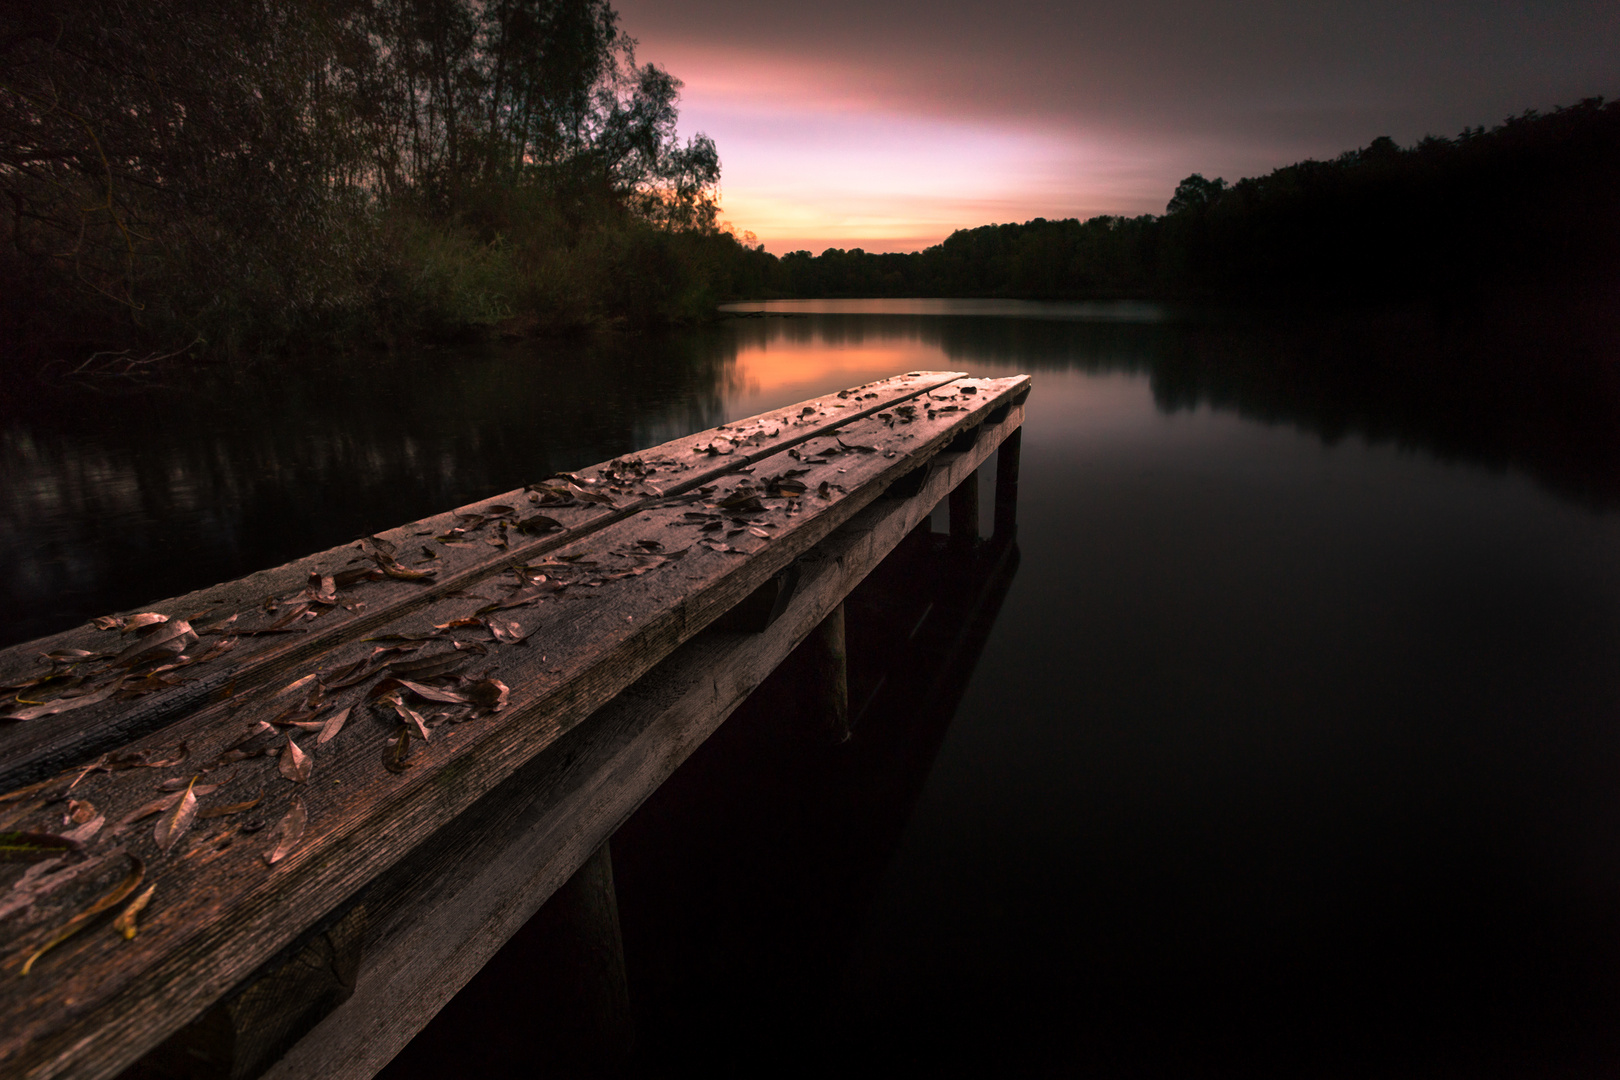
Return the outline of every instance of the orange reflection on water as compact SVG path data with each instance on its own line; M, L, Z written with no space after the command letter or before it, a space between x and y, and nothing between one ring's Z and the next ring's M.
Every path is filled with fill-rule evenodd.
M777 325L757 339L740 343L735 362L730 407L735 416L747 415L827 393L826 386L849 387L908 371L950 369L941 351L913 338L899 337L877 343L867 341L844 348L821 339L801 341L787 340Z

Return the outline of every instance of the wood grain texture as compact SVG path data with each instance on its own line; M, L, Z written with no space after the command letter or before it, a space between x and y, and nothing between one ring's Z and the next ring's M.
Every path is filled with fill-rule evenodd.
M689 641L635 684L516 773L364 893L372 927L355 993L265 1074L264 1080L298 1080L309 1076L364 1080L384 1066L588 858L794 649L800 646L875 566L967 475L979 466L998 440L1022 422L1022 410L1015 410L968 455L943 454L928 484L912 501L877 501L836 532L801 562L804 578L782 617L761 634L709 631Z
M12 944L0 948L0 1071L9 1076L110 1076L218 1000L277 952L405 858L740 600L860 513L895 479L933 457L960 432L1029 383L1020 379L961 380L923 392L908 417L885 409L757 454L733 448L736 464L697 483L639 502L635 513L496 558L458 588L422 594L364 635L434 636L408 659L442 655L498 677L512 687L505 710L476 718L443 716L416 700L430 734L399 773L384 768L384 749L404 731L396 715L366 706L363 695L384 673L328 696L327 706L352 710L340 734L325 745L299 730L259 730L284 711L309 676L338 671L388 644L335 634L319 657L194 711L120 750L166 766L84 774L73 795L94 802L110 823L90 846L93 854L121 847L145 859L158 890L134 941L90 931L56 949L25 980L9 976L18 961L94 884L65 889L8 924ZM116 826L170 787L202 773L199 825L165 856L154 849L150 818L117 835ZM515 624L504 640L433 630L536 588L534 604L497 613ZM287 857L266 868L271 834L295 802L307 812L308 826ZM288 780L274 764L290 733L314 760L307 782ZM17 826L34 829L62 810L58 801ZM251 808L210 820L211 812L245 804Z
M335 604L312 603L313 616L280 626L315 577L377 569L353 544L334 548L238 580L151 604L140 610L190 620L203 636L201 646L233 639L230 653L186 667L184 683L157 689L134 701L111 701L25 722L0 722L0 790L18 787L135 739L232 688L238 692L265 684L279 673L324 653L338 642L367 635L407 610L472 584L634 514L645 506L707 483L728 472L914 398L961 375L954 372L913 372L812 400L676 440L616 461L661 459L649 475L603 463L573 473L592 494L605 494L612 503L553 503L554 493L521 488L376 535L393 547L410 570L433 573L432 580L404 581L384 576L339 587ZM96 654L119 651L130 644L130 636L86 626L0 651L0 686L15 685L42 674L42 655L74 649ZM500 530L508 546L493 547L479 529L466 529L470 517L489 518L492 507L510 507L516 520L543 512L566 530L537 536ZM108 665L93 660L67 670L97 670Z

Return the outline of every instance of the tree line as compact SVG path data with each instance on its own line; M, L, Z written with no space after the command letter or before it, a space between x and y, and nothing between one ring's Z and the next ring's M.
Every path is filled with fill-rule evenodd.
M606 0L62 0L48 5L8 0L0 4L0 344L10 350L110 343L257 350L285 342L450 333L496 327L515 332L605 321L657 322L711 312L732 238L714 227L720 160L711 139L676 137L678 80L656 65L636 63L634 45Z
M941 244L906 255L835 249L774 256L716 224L720 158L711 139L677 137L679 80L655 65L641 63L608 0L54 0L0 0L0 350L54 356L112 349L225 354L297 345L392 342L499 332L516 336L607 324L639 326L711 318L719 300L752 298L865 296L1427 299L1455 300L1506 287L1613 281L1620 258L1620 104L1597 99L1402 148L1386 137L1329 161L1305 161L1232 184L1194 174L1179 184L1162 215L1033 221L958 230Z
M1234 300L1470 301L1507 288L1568 288L1616 281L1620 263L1620 103L1593 98L1548 113L1526 112L1492 129L1470 128L1454 138L1428 137L1406 148L1385 137L1328 161L1304 161L1232 184L1195 174L1180 182L1162 215L1031 221L958 230L937 246L909 254L874 254L859 249L791 252L768 269L767 288L792 297L935 296L1059 299L1122 297Z

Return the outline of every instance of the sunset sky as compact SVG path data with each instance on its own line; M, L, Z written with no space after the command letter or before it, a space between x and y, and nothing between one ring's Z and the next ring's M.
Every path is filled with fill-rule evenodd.
M1454 135L1465 126L1496 124L1512 113L1620 93L1620 4L1610 0L1447 0L1430 4L1389 0L1250 0L1228 4L1163 0L1099 3L832 0L792 6L725 0L618 0L622 28L639 41L638 60L659 63L684 82L680 130L715 138L723 164L723 217L776 252L859 246L871 251L912 250L937 242L955 228L1033 218L1161 212L1177 181L1193 171L1234 180L1307 157L1328 157L1387 133L1405 145L1426 134Z

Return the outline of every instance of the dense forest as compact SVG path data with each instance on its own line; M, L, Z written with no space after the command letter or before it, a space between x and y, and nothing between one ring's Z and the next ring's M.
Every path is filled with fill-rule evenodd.
M1455 138L1428 137L1404 149L1387 137L1328 161L1305 161L1232 184L1195 174L1180 182L1163 215L1045 220L958 230L941 244L913 254L871 254L858 249L792 253L782 258L770 284L785 296L929 296L1052 298L1142 297L1271 300L1471 301L1508 289L1581 287L1620 281L1620 102L1595 98L1547 113L1527 112L1492 129L1470 128Z
M714 227L719 159L712 140L676 138L678 80L654 65L641 64L606 0L267 0L222 4L199 0L0 0L0 342L8 351L126 346L227 352L314 341L395 339L498 327L513 333L611 321L654 322L704 316L729 289L723 278L738 241Z
M365 345L494 334L522 336L601 326L643 326L712 318L719 300L748 298L865 296L1132 297L1235 299L1470 300L1500 289L1614 282L1620 256L1620 104L1597 99L1402 148L1386 137L1330 161L1305 161L1233 184L1192 175L1178 185L1163 215L1034 221L959 230L941 244L909 255L837 250L774 257L716 224L721 159L712 140L676 136L679 81L656 65L642 64L607 0L262 0L222 5L196 0L0 0L0 352L39 359L257 353L293 346Z

